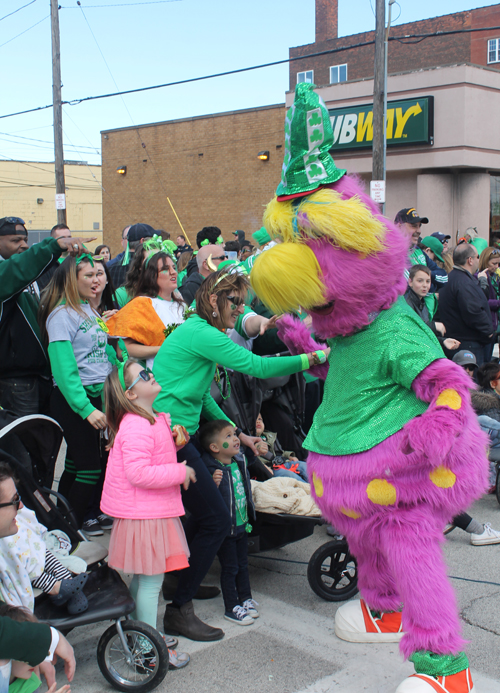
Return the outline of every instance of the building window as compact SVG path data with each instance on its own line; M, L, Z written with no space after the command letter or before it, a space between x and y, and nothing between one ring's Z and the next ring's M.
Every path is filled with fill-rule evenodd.
M500 62L500 39L492 39L488 40L488 61L487 59L488 64L492 63L496 63Z
M331 66L330 69L330 84L335 84L347 81L347 64L341 64L343 65Z
M308 83L313 83L314 79L314 73L313 69L308 71L300 72L297 73L297 83L307 82Z

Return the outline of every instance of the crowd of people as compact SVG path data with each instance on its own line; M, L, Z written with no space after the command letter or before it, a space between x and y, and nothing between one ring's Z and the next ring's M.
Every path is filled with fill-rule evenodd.
M58 490L69 500L81 529L91 538L111 529L108 565L133 575L130 589L136 603L134 617L156 628L159 593L168 600L162 624L172 667L184 668L190 655L175 650L178 634L199 641L220 640L225 633L197 618L192 599L218 596L220 588L201 584L216 556L220 559L224 617L237 625L250 626L260 614L251 593L247 560L247 537L255 514L247 464L260 459L267 478L282 476L308 482L307 462L287 447L286 430L268 431L261 413L242 431L227 414L223 403L232 396L228 371L263 379L302 373L328 359L329 347L302 355L263 358L287 350L277 336L276 319L250 290L249 278L255 258L277 243L263 227L247 240L243 231L234 231L234 239L224 242L219 227L205 227L197 233L195 249L183 233L173 242L145 222L126 226L122 233L122 252L113 258L109 245L99 245L93 253L65 225L55 225L48 238L29 248L25 222L17 217L0 218L0 406L18 416L45 413L60 423L68 447ZM430 221L409 207L397 213L395 222L410 241L405 300L435 335L445 355L470 374L474 408L500 459L500 363L493 355L500 331L500 249L465 241L449 249L450 237L438 232L421 238L422 226ZM0 613L0 640L9 677L24 677L9 661L26 661L41 668L51 686L55 681L49 663L55 650L66 662L69 681L74 671L74 656L64 637L35 622L24 604L4 596L10 607ZM69 603L84 611L83 580L58 572L44 552L34 583L46 584L56 604ZM7 466L0 463L0 538L14 535L19 531L14 519L22 504ZM459 527L469 533L472 545L500 543L500 533L463 513L447 529ZM318 398L309 397L306 421L311 421ZM495 484L496 466L491 466L491 487Z

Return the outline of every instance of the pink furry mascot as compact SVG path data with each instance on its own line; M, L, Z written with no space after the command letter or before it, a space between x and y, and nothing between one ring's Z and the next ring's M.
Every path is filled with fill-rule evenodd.
M408 240L379 211L357 181L337 169L328 152L332 145L331 127L325 105L308 84L299 84L286 120L286 153L278 196L268 206L263 221L269 233L283 241L256 259L251 275L252 286L263 301L279 314L303 308L311 315L313 332L331 348L328 363L314 367L312 373L326 379L324 398L305 443L314 497L323 514L347 539L358 564L359 586L363 600L347 602L336 613L335 631L340 638L354 642L399 642L403 655L414 662L416 673L400 684L396 693L469 693L473 689L453 591L448 580L442 550L444 525L481 495L487 486L486 442L470 404L470 379L460 367L446 359L434 335L402 299L406 286L404 271L408 263ZM279 321L281 337L293 354L321 349L301 322L285 314Z

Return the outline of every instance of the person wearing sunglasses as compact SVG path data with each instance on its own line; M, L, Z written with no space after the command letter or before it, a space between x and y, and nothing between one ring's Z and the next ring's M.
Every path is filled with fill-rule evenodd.
M500 299L500 278L499 274L500 260L500 249L492 247L486 247L481 253L479 260L479 268L477 276L480 286L488 300L488 304L490 308L494 332L491 343L488 350L486 361L491 361L494 347L498 340L498 336L500 332L499 321Z
M225 268L209 275L196 293L196 315L192 315L165 340L155 359L154 374L162 389L155 401L155 409L170 413L173 424L184 425L191 437L197 433L201 416L209 420L229 419L211 396L210 387L216 373L216 365L261 378L287 375L305 370L315 364L325 362L329 351L277 358L262 358L231 341L224 331L233 328L244 310L244 300L249 288L248 277ZM164 619L165 632L171 634L178 632L191 639L204 641L217 640L224 636L223 631L202 622L194 613L192 601L212 563L222 542L230 529L231 522L228 510L214 483L202 458L203 452L196 439L184 447L179 461L187 460L188 465L196 470L197 483L182 493L184 506L190 513L186 530L190 548L190 567L181 572L177 588L169 578L164 585L164 596L173 595L173 602L166 607ZM237 429L240 442L258 454L255 444L260 438L250 436ZM226 398L229 394L221 389L221 395Z
M20 416L46 412L51 389L49 361L41 337L36 317L38 308L38 293L31 290L31 286L52 263L57 264L57 260L66 249L73 255L83 252L83 242L81 238L47 238L28 249L28 235L24 221L18 217L5 217L0 219L0 406Z
M221 245L206 244L202 246L196 255L197 271L189 272L189 265L188 268L188 275L185 281L179 290L184 300L188 306L191 306L197 291L205 279L218 269L219 264L227 260L225 253Z
M67 498L74 510L80 527L90 535L102 535L102 527L96 517L85 517L87 508L92 499L106 461L105 442L102 438L106 423L101 397L106 378L111 369L107 351L108 331L105 323L92 304L98 293L99 287L98 271L102 268L102 263L94 260L90 254L84 254L76 259L69 257L58 268L41 299L40 322L42 335L48 344L48 351L55 385L50 399L50 414L62 427L67 444L67 456L64 471L59 484L59 491ZM103 516L103 527L111 528ZM99 507L99 497L93 506Z
M28 662L32 667L40 665L49 687L55 682L55 672L51 662L55 652L65 663L65 671L69 681L73 680L76 664L73 649L64 636L56 630L45 624L33 623L19 623L6 616L0 616L0 686L9 680L10 672L10 660ZM15 485L11 468L4 462L0 460L0 538L12 536L16 534L18 530L16 519L17 512L23 505Z

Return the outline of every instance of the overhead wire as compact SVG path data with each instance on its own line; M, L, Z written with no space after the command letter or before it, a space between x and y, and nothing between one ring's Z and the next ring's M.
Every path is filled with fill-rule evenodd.
M1 21L15 14L21 10L33 4L37 1L35 0L31 0L31 1L6 15L0 18L0 22Z
M32 138L18 135L4 132L0 132L0 135L4 135L10 137L18 139L28 140L34 142L38 142L46 144L52 144L53 147L53 141L47 140L43 140L36 138ZM76 145L77 149L91 149L95 151L99 152L95 146Z
M152 158L148 151L146 143L144 142L131 114L122 95L121 99L125 109L134 127L140 143L146 154L149 160L161 187L168 200L168 193L159 174ZM80 3L78 3L81 9L84 18L104 62L113 82L118 90L119 88L108 63L93 31L82 7ZM152 213L151 209L147 207L148 214L156 218L156 215Z
M0 43L0 48L8 44L29 31L50 17L50 14L47 15L40 20L22 32L13 37L7 41L1 44Z
M145 2L138 2L126 3L112 4L90 5L86 5L86 8L103 8L126 7L146 5L163 4L175 2L180 2L183 0L148 0ZM78 7L68 6L60 6L60 9L78 9ZM77 5L81 4L78 1Z

